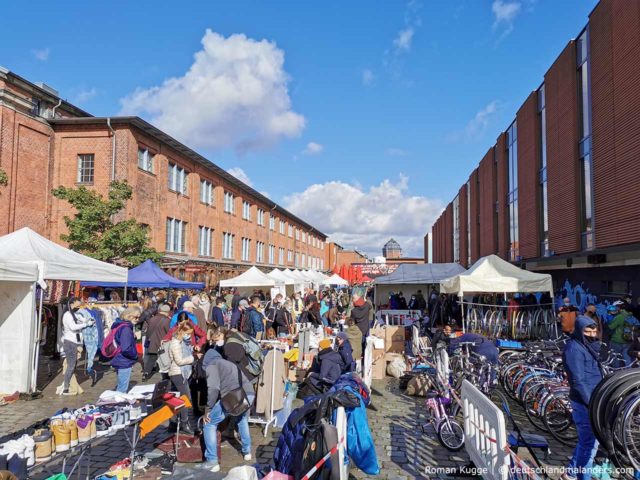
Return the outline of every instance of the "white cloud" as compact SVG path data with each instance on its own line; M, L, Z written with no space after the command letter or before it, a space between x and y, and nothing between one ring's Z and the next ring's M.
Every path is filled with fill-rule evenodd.
M477 112L473 119L469 121L463 130L454 132L446 137L449 142L470 141L479 139L485 132L493 116L498 112L500 104L496 99Z
M501 40L511 33L514 27L513 23L518 14L521 12L522 6L521 2L519 1L494 0L492 4L492 11L495 17L493 25L493 29L495 30L504 25L504 30L501 35L499 40Z
M316 155L320 153L324 150L324 146L318 143L314 142L309 142L306 146L302 153L306 155Z
M390 156L397 156L402 157L407 155L407 151L403 149L391 147L386 149L386 154Z
M121 100L121 114L144 115L149 121L193 147L218 149L230 147L240 152L268 147L281 139L298 136L305 126L305 118L292 110L288 89L290 79L284 68L284 53L273 41L249 39L243 34L235 34L226 38L208 28L201 42L203 48L195 53L193 63L184 75L167 79L160 85L147 88L139 88Z
M98 92L96 88L94 87L88 89L82 89L75 95L74 99L74 103L81 104L88 102L96 96Z
M364 69L362 73L362 82L364 86L371 86L374 84L375 80L375 76L373 72L369 69Z
M408 191L408 177L401 174L396 182L387 179L367 190L360 186L339 181L311 185L305 191L286 197L284 202L287 208L327 234L336 242L347 248L357 248L373 255L379 255L384 244L392 237L396 238L403 248L405 256L422 256L424 247L424 235L443 208L443 204L440 200L410 195Z
M43 62L48 60L50 53L50 49L51 48L47 47L46 48L40 49L34 49L33 48L32 53L36 59Z
M252 181L243 169L239 167L235 167L228 169L227 172L250 187L253 187Z
M393 44L396 53L404 52L408 52L410 50L412 41L415 31L413 27L409 26L399 31L397 37L393 40Z

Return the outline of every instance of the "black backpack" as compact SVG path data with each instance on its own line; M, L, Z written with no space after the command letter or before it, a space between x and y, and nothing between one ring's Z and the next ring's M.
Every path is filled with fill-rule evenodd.
M251 323L249 312L245 310L242 314L242 315L239 328L241 332L249 335L252 336L254 335L252 321Z

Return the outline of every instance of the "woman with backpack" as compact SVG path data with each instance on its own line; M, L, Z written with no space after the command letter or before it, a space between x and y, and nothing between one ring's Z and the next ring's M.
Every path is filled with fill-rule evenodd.
M116 391L125 393L128 391L132 368L138 359L138 355L133 327L139 320L141 313L140 309L131 307L124 310L118 319L113 323L110 334L105 338L102 349L103 354L111 359L111 366L116 370L117 376L117 384ZM116 348L111 352L110 351L112 347Z
M192 343L194 328L187 321L180 324L174 332L169 347L169 356L171 363L169 369L169 377L175 389L179 391L181 395L185 395L191 400L191 396L188 381L191 376L194 361ZM180 411L181 427L182 431L188 434L193 434L194 432L189 422L188 409L184 408Z

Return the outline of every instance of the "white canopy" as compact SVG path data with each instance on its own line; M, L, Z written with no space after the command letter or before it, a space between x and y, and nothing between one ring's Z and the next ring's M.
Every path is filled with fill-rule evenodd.
M0 281L15 282L34 282L38 280L38 266L34 264L15 261L0 260Z
M253 266L238 276L233 278L221 281L220 286L224 288L229 287L272 287L276 285L276 281L261 271L257 267Z
M302 271L295 269L297 270L291 271L290 270L290 275L299 282L308 283L310 283L310 280L304 275Z
M271 278L278 284L293 285L295 282L293 278L291 278L278 269L274 269L270 273L266 274Z
M528 292L549 292L553 295L552 275L535 273L521 269L495 255L489 255L478 260L470 269L465 272L440 282L440 292L462 295L468 293L505 293Z
M459 263L432 263L430 264L402 264L391 274L376 278L374 282L376 286L379 285L423 285L436 284L443 280L466 271Z
M334 285L347 286L349 285L348 281L344 279L337 274L333 274L332 276L323 281L322 280L322 285Z
M325 280L330 277L325 275L321 272L315 270L311 270L309 273L313 276L314 280L314 281L322 283Z
M0 237L0 261L16 261L32 263L38 265L39 279L87 281L120 282L127 282L127 269L91 258L63 247L45 238L27 227L25 227L10 234Z

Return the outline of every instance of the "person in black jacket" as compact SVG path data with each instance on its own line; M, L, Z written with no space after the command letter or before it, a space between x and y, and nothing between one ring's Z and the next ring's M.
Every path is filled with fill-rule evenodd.
M334 350L329 339L322 339L319 344L319 351L314 359L309 373L305 382L313 386L317 392L323 392L330 388L335 383L342 373L343 369L343 363L342 358L339 353Z
M346 373L355 371L355 362L353 359L353 350L351 345L345 332L341 332L337 334L336 341L338 348L337 350L342 360L343 364L343 368L342 373Z

